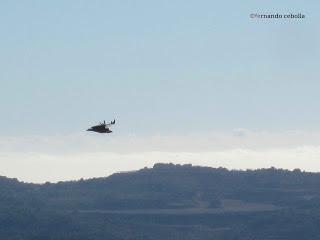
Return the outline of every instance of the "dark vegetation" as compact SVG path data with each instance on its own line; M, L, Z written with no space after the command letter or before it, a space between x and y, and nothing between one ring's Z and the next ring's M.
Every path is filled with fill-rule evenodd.
M147 168L134 172L118 173L108 177L66 182L38 184L28 184L4 177L0 177L0 239L25 240L63 240L142 239L154 240L159 239L219 239L223 240L272 239L294 240L299 239L320 239L320 174L303 172L299 170L289 171L274 168L242 171L229 171L223 168L196 167L189 165L157 164L152 168Z

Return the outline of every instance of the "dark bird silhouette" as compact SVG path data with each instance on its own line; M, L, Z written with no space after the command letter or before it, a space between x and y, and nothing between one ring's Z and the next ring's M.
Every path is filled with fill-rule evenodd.
M92 131L100 133L111 133L110 127L115 124L115 119L109 123L106 124L105 119L102 124L101 122L99 125L93 126L90 128L86 130L88 131Z

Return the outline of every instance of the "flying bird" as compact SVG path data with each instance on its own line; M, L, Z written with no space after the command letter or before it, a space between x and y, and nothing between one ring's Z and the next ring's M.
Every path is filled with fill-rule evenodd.
M110 127L115 124L115 119L109 123L107 123L104 121L98 125L94 126L90 127L92 128L87 129L87 131L92 131L100 133L111 133Z

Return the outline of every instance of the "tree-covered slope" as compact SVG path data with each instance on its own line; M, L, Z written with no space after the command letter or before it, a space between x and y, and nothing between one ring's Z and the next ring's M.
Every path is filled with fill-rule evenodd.
M318 239L320 235L320 174L303 172L299 170L290 171L273 168L243 171L232 171L222 168L197 167L189 165L157 164L152 168L145 168L137 171L114 174L108 177L55 183L35 184L24 183L14 179L0 177L0 239L100 239L241 239L302 239Z

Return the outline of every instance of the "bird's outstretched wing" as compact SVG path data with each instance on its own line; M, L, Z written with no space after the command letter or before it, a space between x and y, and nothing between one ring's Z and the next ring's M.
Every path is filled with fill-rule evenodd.
M109 123L106 124L104 120L104 123L105 127L108 128L115 124L115 119Z

